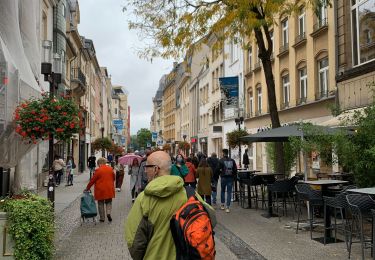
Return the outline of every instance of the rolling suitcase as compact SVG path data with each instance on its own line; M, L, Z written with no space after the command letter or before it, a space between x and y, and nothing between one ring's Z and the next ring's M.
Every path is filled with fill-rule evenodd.
M84 192L82 197L81 198L80 208L81 214L82 223L86 221L84 220L87 219L92 218L94 223L96 224L97 209L95 201L93 195L90 193L92 192Z

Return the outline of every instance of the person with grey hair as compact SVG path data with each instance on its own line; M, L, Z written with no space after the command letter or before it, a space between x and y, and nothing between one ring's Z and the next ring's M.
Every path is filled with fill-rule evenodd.
M130 211L125 224L125 235L130 254L133 259L176 259L176 249L170 228L170 221L172 217L180 207L186 203L188 199L182 177L170 175L171 167L171 158L165 151L156 151L149 155L144 166L148 180L148 184L143 192L140 193ZM196 197L209 209L210 219L212 216L212 224L214 227L216 219L214 221L215 214L212 208L203 202L201 197L196 192Z

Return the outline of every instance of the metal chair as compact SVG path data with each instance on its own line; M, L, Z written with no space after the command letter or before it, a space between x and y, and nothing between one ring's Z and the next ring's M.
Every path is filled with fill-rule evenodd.
M237 174L237 178L239 185L239 203L242 208L245 208L246 195L247 191L246 190L246 186L248 185L249 175L248 173L239 173Z
M324 217L326 218L327 217L326 210L327 212L327 207L333 208L333 212L334 222L330 227L325 227L326 230L329 229L334 231L335 242L337 242L337 230L341 230L342 231L344 235L347 248L348 250L348 234L350 231L350 223L349 223L347 211L349 208L346 198L347 193L344 191L333 197L331 197L323 196L324 204ZM337 211L339 211L341 222L342 223L337 224ZM326 236L324 236L324 245L326 245ZM326 222L326 219L323 220Z
M274 207L278 213L280 207L283 211L283 215L287 215L287 204L289 204L293 210L295 202L293 194L294 187L295 185L293 180L279 180L281 181L277 181L272 184L268 185L268 188L270 192L274 199L273 198L273 203L272 207ZM281 220L280 218L280 214L278 214L279 218L279 222ZM294 209L293 212L293 218L294 216Z
M352 216L351 232L349 238L349 257L350 259L352 243L361 242L362 259L365 259L365 254L364 252L366 248L372 248L371 237L366 236L364 232L364 221L367 217L371 217L371 210L375 209L375 202L369 195L349 194L351 195L346 195L346 199L348 203ZM353 241L353 235L359 236L359 241Z
M318 224L318 223L314 221L314 209L318 207L322 207L323 205L323 201L322 196L320 191L316 191L312 189L311 189L310 185L302 183L303 184L296 184L295 187L297 193L298 209L298 213L297 226L296 233L298 234L299 225L302 205L306 200L308 202L308 206L307 210L308 216L307 222L308 221L310 225L310 236L312 240L312 234L313 224Z

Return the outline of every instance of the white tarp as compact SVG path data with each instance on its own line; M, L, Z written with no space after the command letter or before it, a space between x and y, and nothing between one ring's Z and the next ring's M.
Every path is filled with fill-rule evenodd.
M16 166L21 159L32 147L32 145L24 143L18 135L14 132L13 114L16 107L21 100L30 98L31 96L38 97L41 91L39 84L41 58L40 51L40 5L39 0L1 0L0 5L0 73L0 109L2 109L0 116L0 167L8 168Z

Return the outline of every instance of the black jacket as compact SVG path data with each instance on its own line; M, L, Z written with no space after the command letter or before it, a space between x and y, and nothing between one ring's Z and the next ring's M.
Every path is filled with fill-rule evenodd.
M249 158L247 153L244 153L243 156L243 162L242 160L243 165L249 165Z
M220 174L218 170L219 163L219 159L215 157L209 157L207 160L208 165L211 167L213 174L213 178L217 181L219 178Z

